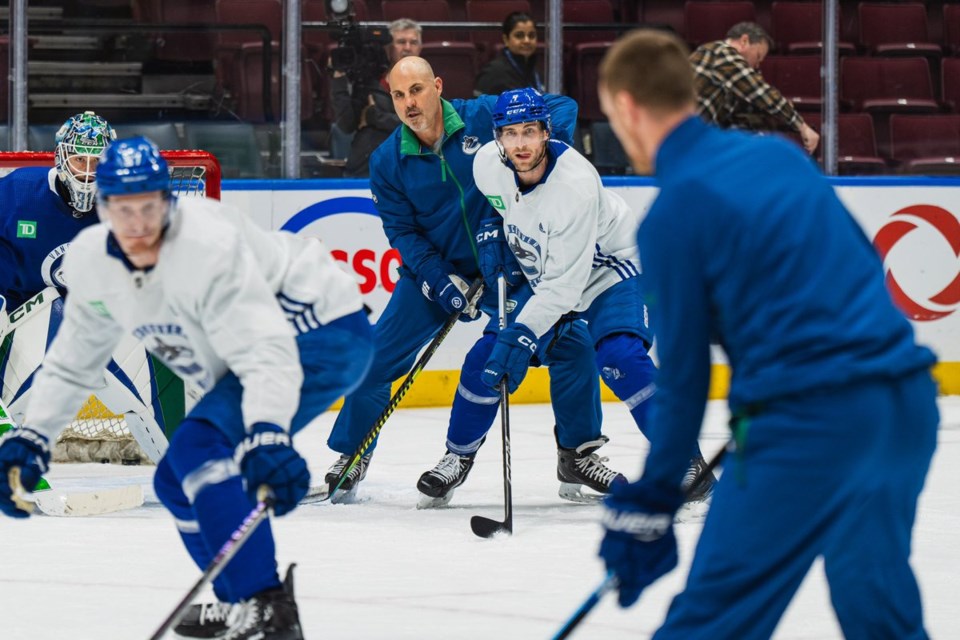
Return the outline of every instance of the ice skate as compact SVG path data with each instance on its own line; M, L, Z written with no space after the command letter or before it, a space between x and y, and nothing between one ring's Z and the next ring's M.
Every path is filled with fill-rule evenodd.
M293 570L296 565L291 564L282 587L261 592L237 605L238 611L231 615L231 623L226 635L220 636L226 640L303 640L303 634L299 619L298 608L294 598Z
M455 488L461 485L466 479L472 467L476 453L462 456L448 451L434 468L422 474L417 483L417 487L421 494L417 509L428 509L446 506L451 501Z
M348 473L340 487L331 499L331 503L344 503L353 502L356 497L356 491L359 484L365 477L372 457L372 452L362 456L354 468ZM324 478L331 494L334 490L340 474L349 463L352 455L342 454L339 458L328 470Z
M189 607L184 617L174 628L175 636L183 638L220 638L226 635L229 628L229 620L231 613L239 607L230 603L217 602L194 604Z
M688 503L708 501L713 492L714 486L717 480L712 471L706 471L708 464L702 456L697 456L691 460L690 466L685 475L681 487L686 495L686 502ZM690 489L693 483L700 475L707 473L692 491Z
M576 502L587 503L597 502L608 493L613 482L626 482L626 478L622 475L606 466L608 458L599 456L594 452L610 439L601 435L597 440L589 441L573 449L568 449L558 446L558 457L557 476L560 481L559 496L564 499Z

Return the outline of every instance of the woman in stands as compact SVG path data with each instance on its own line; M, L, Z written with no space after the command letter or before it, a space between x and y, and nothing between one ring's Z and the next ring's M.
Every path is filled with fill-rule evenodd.
M505 46L500 53L482 68L476 79L474 91L476 95L486 94L497 95L508 90L532 87L543 93L544 87L537 66L537 48L538 36L533 18L526 13L517 11L509 14L504 20L502 26L502 37Z

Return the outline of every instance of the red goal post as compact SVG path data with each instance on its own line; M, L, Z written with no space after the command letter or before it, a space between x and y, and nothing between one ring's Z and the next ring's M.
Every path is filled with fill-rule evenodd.
M124 415L112 414L99 399L92 395L61 435L55 448L54 459L58 461L83 462L150 462L150 458L141 450L129 429ZM221 171L219 162L213 154L204 151L179 150L160 152L168 164L171 175L171 191L180 197L203 196L219 199L221 192ZM54 152L19 152L0 152L0 177L20 167L54 167Z
M173 192L178 195L203 195L216 199L220 199L221 175L220 165L215 156L205 151L182 150L160 151L170 167ZM4 175L17 168L31 166L54 166L54 152L44 152L24 151L22 152L0 152L0 175Z

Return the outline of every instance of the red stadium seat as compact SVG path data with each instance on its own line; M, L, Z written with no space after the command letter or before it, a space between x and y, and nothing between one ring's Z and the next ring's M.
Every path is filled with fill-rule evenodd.
M387 22L403 18L407 18L420 22L447 22L451 20L451 10L446 0L383 0L381 4L383 19ZM448 41L467 41L466 35L459 31L443 29L425 29L423 31L423 42Z
M761 72L768 83L775 87L801 111L820 111L822 102L821 59L819 55L792 55L788 56L768 56L761 65Z
M756 22L756 14L754 3L745 1L724 2L720 1L689 1L684 5L685 33L686 39L693 48L704 43L724 39L730 28L736 24L745 21Z
M934 97L928 61L924 58L879 58L846 56L841 61L841 98L853 104L855 110L867 111L874 115L874 120L880 152L884 157L889 155L888 119L891 113L937 113L940 108Z
M960 58L946 58L942 60L941 74L942 76L942 99L945 105L952 111L956 113L960 113Z
M568 23L614 23L614 18L613 6L609 0L563 0L563 22ZM572 47L580 43L601 41L614 40L617 34L613 31L595 30L564 29L563 40L565 45Z
M578 44L575 48L575 59L576 77L574 85L574 96L579 105L579 119L587 121L606 120L605 116L601 110L599 100L597 88L599 66L605 54L612 45L612 41Z
M960 115L903 115L897 114L890 118L891 152L893 159L901 163L901 171L914 174L943 174L960 175Z
M878 154L876 138L872 117L866 113L855 113L851 114L839 114L837 122L838 134L838 171L840 175L883 174L887 169L887 164ZM822 135L822 121L819 113L804 114L804 118L808 125ZM817 158L822 158L822 143L816 151Z
M922 3L911 2L888 4L861 2L858 8L860 24L860 43L869 51L876 55L891 56L916 56L921 55L937 60L941 54L941 46L930 41L928 32L926 8Z
M772 35L779 51L792 54L821 53L823 43L823 2L773 2L771 7ZM855 53L853 43L842 41L838 43L840 55Z
M443 97L448 99L455 98L469 99L473 97L473 87L477 72L477 51L472 43L464 42L429 42L424 44L421 56L430 63L436 75L443 79Z
M960 4L945 4L943 8L943 42L948 51L955 55L960 54Z

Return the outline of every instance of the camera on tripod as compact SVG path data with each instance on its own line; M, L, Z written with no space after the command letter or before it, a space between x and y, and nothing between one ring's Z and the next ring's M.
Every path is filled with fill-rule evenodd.
M330 52L330 66L332 70L344 73L355 86L369 85L377 81L390 66L385 47L392 42L392 36L387 30L380 28L365 28L358 25L352 0L325 0L329 20L328 25L333 27L338 46Z

